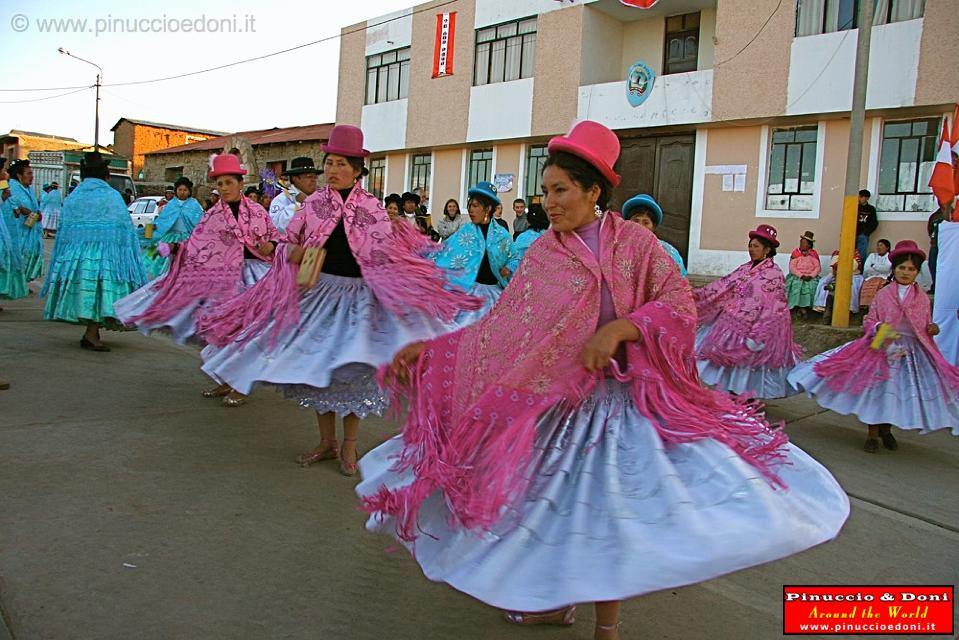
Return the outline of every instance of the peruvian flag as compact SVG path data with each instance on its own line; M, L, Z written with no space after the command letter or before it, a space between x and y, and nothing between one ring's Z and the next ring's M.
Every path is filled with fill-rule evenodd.
M453 74L453 61L456 11L436 14L436 28L432 79Z
M952 203L956 196L956 179L953 164L952 143L948 123L944 119L937 158L928 184L932 190L942 208ZM954 121L954 129L956 124Z

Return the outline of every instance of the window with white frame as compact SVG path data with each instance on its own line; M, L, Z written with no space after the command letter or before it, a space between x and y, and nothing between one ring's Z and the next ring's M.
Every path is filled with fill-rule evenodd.
M858 28L858 18L859 4L858 0L797 0L796 25L795 33L797 37ZM925 0L874 0L874 15L873 26L920 18L924 15Z
M814 195L816 184L817 126L804 126L804 127L772 129L769 153L766 199L766 210L809 211L813 209Z
M474 63L474 86L533 77L534 71L537 18L533 17L477 30Z
M367 57L367 76L365 104L369 105L402 99L408 97L408 93L410 69L410 47L403 48Z
M493 149L477 149L471 151L470 154L467 181L467 187L470 188L479 182L484 181L490 181L491 177Z
M409 192L418 193L422 196L428 196L430 181L432 155L428 154L414 154L411 158Z
M942 118L925 118L921 119L884 122L880 154L877 196L875 204L878 211L897 212L931 212L936 210L937 204L928 183L936 161L938 140Z
M367 191L380 200L384 199L385 185L386 157L380 157L378 158L371 158L368 165L369 173L367 177Z
M547 145L531 145L527 147L525 192L527 199L536 199L542 191L542 175L544 170L544 166L548 156Z

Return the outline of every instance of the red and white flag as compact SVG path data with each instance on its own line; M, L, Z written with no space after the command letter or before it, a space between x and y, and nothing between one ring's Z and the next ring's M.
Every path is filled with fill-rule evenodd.
M643 9L648 9L653 7L659 0L620 0L621 4L631 7Z
M433 70L432 77L436 78L453 74L453 61L456 11L437 14L436 34L435 40Z
M941 207L945 208L948 204L952 203L956 196L956 179L953 165L952 142L952 137L950 136L948 123L944 119L936 163L934 167L928 184L936 197ZM954 129L956 124L954 121Z
M951 146L954 182L954 192L959 197L959 104L957 104L954 113L952 121L952 127Z

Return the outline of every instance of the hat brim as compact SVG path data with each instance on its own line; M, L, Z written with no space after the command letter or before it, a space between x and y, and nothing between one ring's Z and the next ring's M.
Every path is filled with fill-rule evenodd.
M898 251L894 250L888 253L890 261L894 260L900 256L912 254L913 255L918 255L924 262L927 258L925 252L918 248L914 249L902 249Z
M346 157L360 157L364 158L370 155L370 151L363 149L349 149L336 147L325 144L321 144L321 148L324 153L343 156Z
M610 182L613 187L618 187L621 181L621 177L613 171L611 167L607 167L601 159L589 150L573 142L564 136L559 136L552 139L548 144L547 148L549 152L563 151L581 158L589 163L595 168Z
M247 175L247 171L244 169L238 169L236 170L228 170L216 172L211 172L207 175L211 178L215 178L224 175L237 175L242 176Z
M750 239L756 238L757 239L762 239L770 242L773 248L777 248L780 246L780 242L778 240L767 235L762 234L752 231L748 234Z
M318 169L314 167L308 167L304 168L300 168L292 169L282 172L281 175L288 176L300 175L308 173L314 173L318 175L322 174L322 170Z
M623 218L629 220L633 215L635 210L642 208L650 211L656 216L655 225L657 227L662 223L663 217L663 213L662 209L656 201L649 197L634 196L626 201L623 205L622 210Z
M811 243L811 244L815 244L815 239L802 235L799 239L801 240L805 240Z
M497 195L491 192L480 189L472 188L467 191L468 197L473 196L481 196L491 200L497 205L502 205L502 203Z

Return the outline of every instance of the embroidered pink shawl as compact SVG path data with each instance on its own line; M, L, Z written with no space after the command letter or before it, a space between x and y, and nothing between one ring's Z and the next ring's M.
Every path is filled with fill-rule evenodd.
M821 271L821 263L819 254L814 248L804 253L801 249L796 248L792 253L790 257L789 269L791 274L800 277L808 276L813 277L820 275Z
M412 484L393 490L384 487L364 501L364 509L396 517L398 535L407 540L416 539L416 516L422 501L439 489L459 526L488 529L500 520L504 507L525 490L538 417L556 404L572 412L593 392L600 377L590 375L578 360L586 341L596 332L600 313L600 282L605 279L611 291L617 316L635 323L642 339L626 344L627 370L619 379L629 383L636 405L667 443L688 442L710 437L723 442L777 483L771 467L781 456L787 439L737 399L702 388L693 353L695 314L688 283L651 233L616 216L607 214L600 230L602 252L599 261L575 234L546 232L527 252L511 282L489 315L474 325L430 341L405 385L386 378L386 367L379 374L395 399L406 398L407 410L403 431L405 447L395 467L414 470L416 478Z
M925 292L914 282L904 300L900 302L897 285L893 282L878 291L863 322L864 335L830 356L816 363L814 370L816 374L825 379L832 390L839 392L859 393L887 380L890 375L890 365L886 348L872 349L871 344L880 323L890 324L896 330L907 325L937 367L940 383L947 388L954 389L959 388L959 369L944 359L935 342L927 333L928 326L932 321L931 303Z
M296 284L297 266L287 260L289 244L311 247L323 246L342 218L350 248L360 266L363 279L380 302L397 315L419 310L450 320L462 309L478 309L481 301L460 291L447 291L444 273L425 255L439 247L404 221L391 221L379 200L363 189L358 182L344 202L338 191L326 186L311 194L287 226L285 241L277 247L277 259L269 273L253 287L203 316L198 324L208 342L221 346L238 339L244 340L258 334L274 319L272 340L299 323L299 301L302 293Z
M730 274L693 292L699 319L699 327L708 327L708 333L700 344L696 357L723 367L765 367L778 368L795 366L802 349L793 340L792 325L787 303L784 274L772 259L767 258L755 267L749 262L742 265Z
M268 213L261 205L243 196L238 215L234 216L228 204L222 199L204 214L186 242L181 245L166 277L159 282L160 292L146 311L131 321L152 323L166 321L179 311L199 298L214 302L238 293L242 284L242 272L245 247L266 262L273 258L261 256L256 249L261 242L279 241L280 237Z

